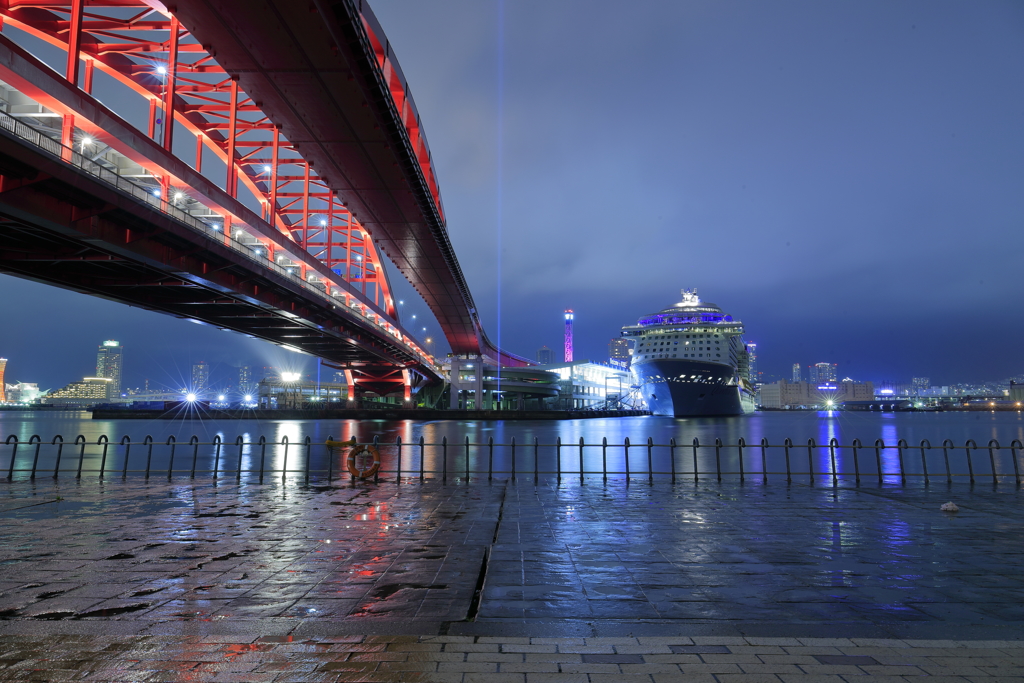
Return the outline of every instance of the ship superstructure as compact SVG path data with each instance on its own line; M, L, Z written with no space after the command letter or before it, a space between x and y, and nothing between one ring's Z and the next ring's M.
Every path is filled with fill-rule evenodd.
M754 392L749 376L749 355L743 340L743 327L741 322L726 314L715 304L701 302L695 290L682 290L682 301L657 313L640 319L637 324L623 327L622 335L634 340L634 352L631 367L643 398L653 414L678 417L738 415L754 411Z

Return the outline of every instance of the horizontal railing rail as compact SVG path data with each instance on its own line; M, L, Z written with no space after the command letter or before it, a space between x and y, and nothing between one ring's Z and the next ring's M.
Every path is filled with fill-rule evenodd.
M742 437L735 443L701 443L696 437L689 443L655 441L611 443L604 437L600 443L554 441L550 443L510 441L506 443L482 442L440 440L437 444L424 440L384 442L377 437L370 441L314 441L310 436L295 442L284 436L276 441L246 439L201 441L194 435L186 443L171 436L160 442L149 436L138 442L126 435L116 442L103 435L91 442L82 435L68 442L59 434L46 443L37 434L24 441L12 433L0 446L0 463L4 463L8 482L18 474L33 479L38 475L59 476L97 474L100 479L112 475L144 474L146 478L206 474L214 476L257 477L261 483L270 475L287 482L289 475L301 475L307 484L314 475L332 481L338 477L378 479L382 476L468 480L503 478L578 478L583 485L588 478L645 479L670 478L672 482L732 478L760 480L764 484L783 478L788 484L806 478L808 482L873 479L879 482L906 484L909 477L929 484L932 480L989 479L995 484L1011 479L1020 487L1020 463L1024 446L1019 438L1004 446L994 439L980 446L972 439L957 447L949 438L934 447L927 439L914 446L901 438L894 444L878 439L868 445L857 439L843 446L834 438L819 446L813 438L799 444L789 439L772 444L766 439L748 445ZM356 453L375 455L376 466L360 469L355 463Z

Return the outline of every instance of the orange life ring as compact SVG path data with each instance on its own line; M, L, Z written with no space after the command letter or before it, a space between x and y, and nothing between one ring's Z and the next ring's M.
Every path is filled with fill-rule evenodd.
M348 469L353 476L365 479L376 475L380 468L381 461L378 449L373 446L358 445L350 450L347 461L347 465ZM359 470L355 464L356 456L365 452L370 453L373 457L373 463L371 467L365 470Z

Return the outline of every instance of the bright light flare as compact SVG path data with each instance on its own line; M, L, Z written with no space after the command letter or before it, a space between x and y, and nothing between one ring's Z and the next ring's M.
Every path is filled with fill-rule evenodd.
M191 402L195 402L197 399L197 395L193 393L188 393L185 398L186 398L186 401Z
M282 372L280 376L282 381L288 383L297 381L301 378L301 374L296 372Z

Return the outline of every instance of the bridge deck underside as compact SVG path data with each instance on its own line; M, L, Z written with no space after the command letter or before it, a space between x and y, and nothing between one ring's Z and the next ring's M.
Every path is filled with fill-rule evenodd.
M247 261L229 247L194 233L189 227L59 161L0 132L0 271L21 277L221 327L317 355L329 363L378 375L393 375L396 367L412 367L415 361L371 325L326 300L320 300L273 271Z

